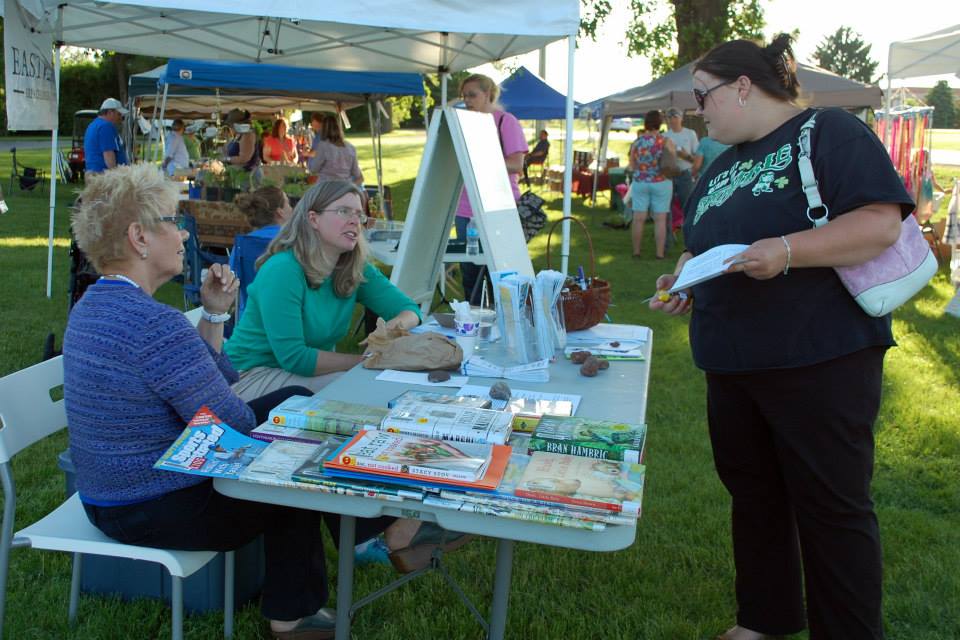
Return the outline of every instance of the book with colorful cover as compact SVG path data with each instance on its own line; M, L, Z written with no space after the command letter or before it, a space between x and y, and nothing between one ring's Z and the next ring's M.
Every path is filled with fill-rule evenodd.
M387 414L387 409L367 405L323 398L318 396L292 396L269 412L268 421L272 425L318 431L342 435L352 435L365 428L375 428Z
M153 468L211 477L237 478L245 468L249 466L257 456L267 448L267 444L238 432L222 421L207 407L203 405L194 416L180 435L155 464Z
M606 523L631 525L636 523L636 515L613 513L604 509L596 509L522 497L516 495L515 491L531 458L528 454L512 453L500 485L493 491L487 492L465 491L453 489L442 489L439 497L451 500L478 504L497 509L513 511L530 511L558 517ZM520 519L528 519L522 516L516 516Z
M559 514L512 508L508 505L495 505L457 500L455 496L447 497L428 496L423 499L424 504L464 512L477 513L518 520L598 531L606 529L606 523L582 519L565 514Z
M646 434L646 425L579 417L543 416L532 435L529 444L529 452L544 451L607 460L622 460L633 463L642 463Z
M358 434L339 451L324 463L324 472L330 475L351 478L371 479L378 478L385 482L431 487L443 485L461 486L481 490L492 490L498 486L505 470L511 451L510 446L472 443L458 443L380 431L364 431Z
M330 441L318 448L316 452L291 474L292 480L299 484L312 486L323 492L380 499L389 501L422 500L424 496L423 490L378 482L374 480L356 479L348 479L329 475L324 468L325 460L342 448L343 444Z
M427 403L453 405L460 407L467 407L487 409L492 405L489 398L471 395L450 395L428 391L411 389L388 401L387 406L390 410L403 404L418 403Z
M378 428L385 431L436 439L468 443L505 444L509 440L512 430L512 415L499 411L458 406L418 402L399 405L389 411L388 415L382 420Z
M615 513L638 515L641 507L644 477L644 465L619 461L601 460L570 455L539 451L533 454L515 490L517 496L552 502L608 510Z

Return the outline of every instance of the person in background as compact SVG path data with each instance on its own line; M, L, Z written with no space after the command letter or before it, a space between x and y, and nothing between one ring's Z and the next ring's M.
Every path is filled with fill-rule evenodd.
M172 124L170 133L167 137L166 142L165 156L161 166L169 176L173 176L176 170L189 168L189 156L184 137L185 124L182 119L175 119Z
M276 388L296 383L317 392L342 373L362 361L362 355L335 351L336 344L347 334L355 305L357 301L387 320L388 327L411 328L420 323L420 307L386 279L380 271L367 261L367 247L362 228L367 218L361 189L350 181L320 181L308 190L258 263L258 277L249 285L246 308L226 346L226 351L241 372L239 382L234 388L242 398L256 397Z
M889 315L877 319L864 313L841 282L833 267L861 264L881 254L899 238L901 221L914 207L882 144L868 126L840 108L818 111L798 107L799 84L789 35L781 34L765 47L742 39L719 44L694 64L693 91L711 138L732 147L715 160L697 184L686 206L685 246L673 274L691 258L721 244L741 243L749 246L731 259L727 274L694 286L686 298L652 299L650 306L676 316L693 309L689 330L694 361L706 374L708 424L717 474L732 497L732 526L737 608L735 625L719 637L723 640L754 640L799 632L809 624L809 639L877 640L884 637L881 609L882 557L878 523L870 493L874 456L873 424L881 403L883 355L894 343ZM816 113L811 142L813 171L831 220L818 228L812 225L797 163L799 130ZM670 289L677 275L658 277L657 290Z
M629 151L629 169L632 177L630 188L630 206L633 212L633 219L631 227L633 258L640 258L645 224L649 214L654 220L655 244L655 255L658 260L664 258L667 232L667 224L673 189L671 181L663 175L660 169L660 158L665 148L669 153L676 153L674 142L659 132L662 122L661 114L657 109L646 113L644 117L644 128L631 145Z
M715 140L708 135L700 139L695 155L700 156L701 160L697 173L697 179L705 173L712 162L731 145L721 143Z
M460 95L468 110L492 114L497 131L500 145L515 201L520 199L518 177L523 170L524 156L529 149L521 126L516 118L504 110L498 102L500 89L492 79L482 74L473 74L463 81L460 88ZM460 264L465 295L473 305L481 305L482 287L475 286L480 273L480 267L472 263L465 262ZM457 239L466 240L467 227L473 215L473 211L465 188L461 192L455 219Z
M231 128L234 136L226 145L224 153L226 162L232 165L241 167L247 171L255 171L262 163L259 143L256 132L253 128L251 115L249 111L237 109L232 109L228 114L224 123Z
M127 164L128 160L123 140L120 134L120 126L128 112L119 100L112 98L106 98L101 104L98 115L88 126L84 135L84 146L85 172L89 174L100 173L118 166Z
M198 127L195 122L194 124L186 128L183 135L184 143L188 153L188 160L192 162L200 160L201 155L201 145L197 138Z
M694 177L700 165L702 158L696 152L698 145L698 139L696 134L693 130L683 127L683 112L674 106L666 111L668 130L663 134L676 145L677 163L681 173L673 178L673 190L679 201L681 207L685 206L686 201L693 187Z
M550 147L549 135L547 130L540 130L539 139L533 149L529 153L525 155L523 163L523 180L526 185L530 187L530 182L528 172L528 168L531 164L538 165L542 165L546 160L548 156Z
M154 299L155 290L182 271L185 233L177 224L178 189L152 165L123 166L89 178L71 218L77 242L103 276L85 292L69 316L63 347L64 395L71 456L76 468L77 490L88 518L101 531L120 542L151 547L187 550L235 550L263 533L266 569L260 608L277 640L318 640L333 637L336 613L326 608L328 585L321 532L322 513L226 497L215 490L210 478L153 469L153 465L174 442L197 411L204 405L242 434L264 421L272 408L288 397L311 393L303 387L286 387L246 403L230 390L238 375L222 350L224 322L237 294L238 281L226 265L212 264L200 291L204 314L196 328L177 310Z
M314 126L315 119L319 119L318 127L314 129L315 135L311 156L308 160L307 169L321 181L328 180L348 180L357 185L363 185L363 176L358 164L356 151L352 144L345 140L339 124L339 117L334 115L313 114L311 118L311 126Z
M252 191L238 194L235 198L235 203L238 209L243 213L254 230L247 235L273 239L282 225L292 214L293 210L286 195L280 188L273 186L265 186Z
M263 141L263 150L264 160L269 163L291 164L296 164L297 160L297 155L296 144L293 138L287 135L288 126L286 120L282 117L275 119L270 135L266 136Z

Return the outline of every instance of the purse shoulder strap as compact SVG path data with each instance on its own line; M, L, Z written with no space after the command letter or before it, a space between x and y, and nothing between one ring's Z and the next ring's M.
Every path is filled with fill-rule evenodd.
M798 166L801 178L802 188L806 197L808 205L806 213L807 218L812 222L814 227L820 227L828 222L829 210L828 206L822 201L812 165L812 151L811 136L818 113L816 110L801 127L798 143ZM818 209L823 209L823 215L815 218L810 214Z

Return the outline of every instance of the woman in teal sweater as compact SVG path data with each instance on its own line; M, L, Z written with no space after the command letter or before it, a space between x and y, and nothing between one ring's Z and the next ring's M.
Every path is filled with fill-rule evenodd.
M363 207L363 192L354 184L344 181L323 181L313 186L298 203L293 214L259 260L257 276L248 289L248 298L244 313L225 348L234 365L241 373L234 390L244 399L258 397L271 390L296 383L317 391L362 360L362 355L334 352L335 346L347 333L356 303L360 303L388 321L386 326L409 329L420 323L419 307L366 260L368 248L362 231L366 218Z

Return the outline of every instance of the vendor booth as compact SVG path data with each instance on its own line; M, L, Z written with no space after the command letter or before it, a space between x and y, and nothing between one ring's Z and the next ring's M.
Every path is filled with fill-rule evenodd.
M200 6L186 0L121 0L107 4L93 0L64 3L51 0L34 0L20 4L34 33L49 33L51 42L139 54L239 61L355 71L395 71L448 74L537 49L564 37L568 43L568 86L573 86L573 59L579 22L579 2L566 0L546 4L527 0L489 0L479 13L474 5L431 0L418 3L417 12L390 0L373 0L361 3L281 3L249 0ZM562 264L567 266L569 222L565 222ZM568 96L566 115L568 129L572 131L573 105ZM569 192L564 196L564 214L570 214ZM55 76L59 76L59 49L55 62ZM48 262L52 263L52 222ZM567 162L566 181L569 185L571 162ZM50 213L52 219L55 199L51 196ZM568 137L566 156L572 155Z

